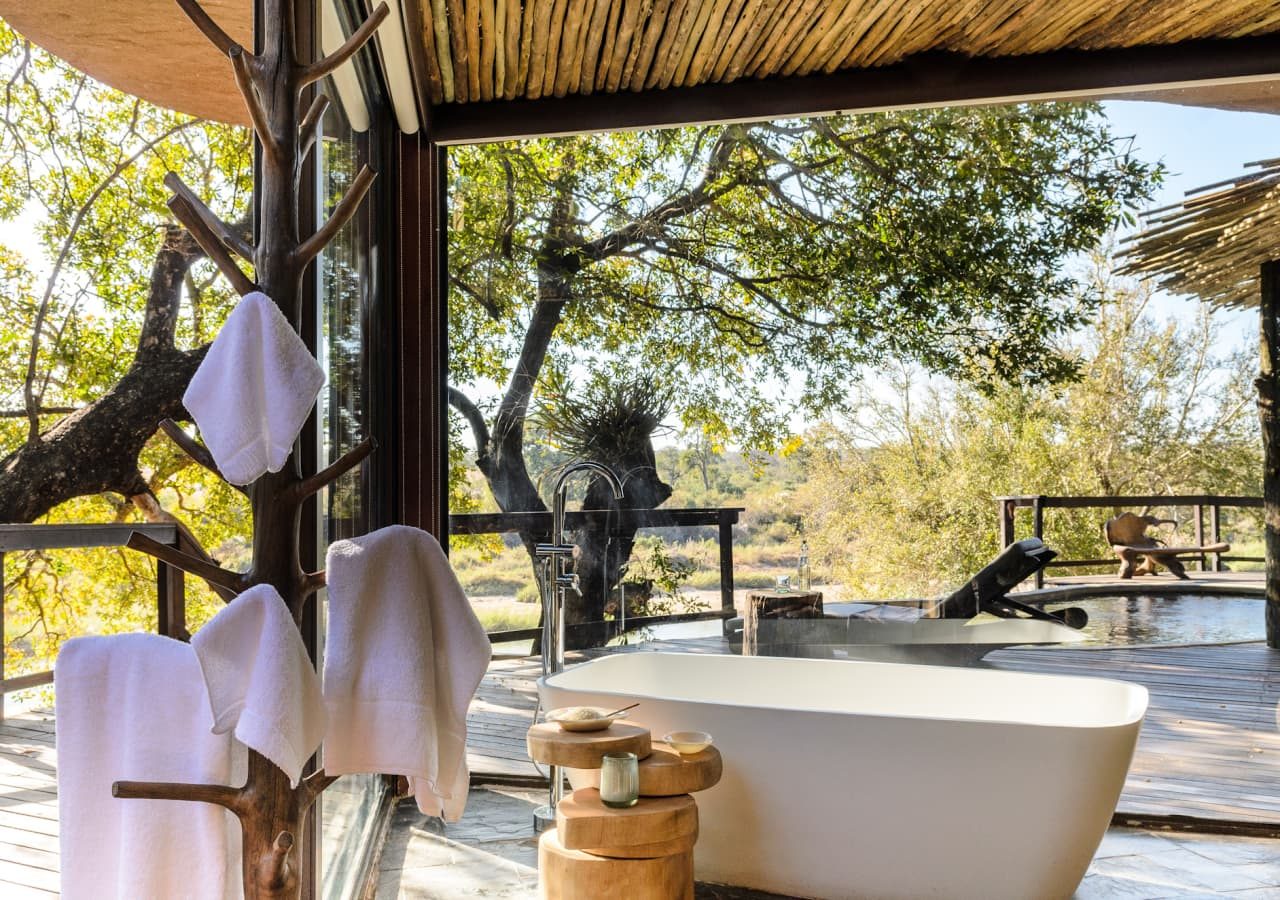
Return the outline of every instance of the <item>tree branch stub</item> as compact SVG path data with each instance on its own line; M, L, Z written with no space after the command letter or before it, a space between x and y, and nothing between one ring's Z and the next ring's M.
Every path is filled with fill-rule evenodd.
M142 552L204 580L228 602L245 589L246 585L243 576L164 544L138 532L133 532L125 545L131 549Z
M173 195L166 204L175 217L179 219L222 273L231 283L233 288L242 296L257 290L257 286L234 261L222 240L209 229L196 210L180 195Z

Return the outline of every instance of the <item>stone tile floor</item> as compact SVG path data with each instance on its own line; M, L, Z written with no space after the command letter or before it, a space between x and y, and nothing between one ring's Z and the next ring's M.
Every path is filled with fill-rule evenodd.
M535 900L537 896L537 848L532 833L532 808L542 801L543 793L495 787L473 789L463 821L447 827L439 820L420 815L411 801L398 805L381 861L376 900L464 900L471 897L498 900ZM1110 829L1075 897L1079 900L1146 900L1215 897L1280 900L1280 840L1156 833L1127 829ZM697 900L764 900L775 896L741 889L699 884Z

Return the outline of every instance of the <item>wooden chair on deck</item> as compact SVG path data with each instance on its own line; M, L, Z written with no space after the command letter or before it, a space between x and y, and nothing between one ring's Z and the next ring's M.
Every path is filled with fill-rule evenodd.
M1105 538L1121 561L1119 576L1123 579L1155 573L1161 564L1178 579L1188 580L1184 564L1177 558L1182 555L1195 555L1226 552L1231 548L1226 542L1208 545L1176 547L1166 546L1158 539L1147 534L1147 528L1166 524L1178 525L1176 520L1159 518L1148 515L1140 516L1126 512L1107 521L1104 526Z

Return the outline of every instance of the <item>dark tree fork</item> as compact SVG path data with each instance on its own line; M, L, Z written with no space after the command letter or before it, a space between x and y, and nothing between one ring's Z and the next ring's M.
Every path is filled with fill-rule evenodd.
M259 236L256 246L244 241L234 228L219 219L175 174L165 179L173 194L168 206L241 295L258 289L273 299L296 330L301 322L301 287L304 270L355 213L375 176L365 167L327 222L309 237L300 235L298 185L307 154L313 149L328 99L320 94L303 110L304 91L358 52L389 13L384 2L335 53L311 64L296 59L294 0L264 0L260 54L252 54L232 40L194 0L176 0L185 13L213 44L228 55L261 147L261 177L255 195ZM293 849L315 799L334 779L319 771L293 789L285 772L252 750L244 787L117 781L112 790L117 798L154 799L214 803L234 812L242 825L244 894L247 900L282 900L299 896L300 876ZM239 574L136 535L130 545L220 586L228 597L260 583L274 586L299 622L306 602L324 582L323 573L306 573L301 564L299 533L301 507L312 495L360 463L374 448L368 439L329 468L304 478L296 452L279 472L266 474L247 488L253 515L253 562L249 573ZM190 440L181 444L198 461L216 471L204 449ZM241 269L237 256L253 264L254 278Z

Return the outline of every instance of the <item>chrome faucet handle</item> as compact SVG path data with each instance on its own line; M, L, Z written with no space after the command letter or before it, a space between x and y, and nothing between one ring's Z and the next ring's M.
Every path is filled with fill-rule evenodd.
M535 555L545 558L549 558L557 556L573 556L576 549L574 545L570 544L539 543L535 545Z
M560 586L571 588L576 592L581 593L580 588L580 579L577 573L562 574L556 578L555 583Z

